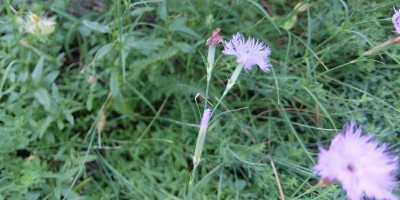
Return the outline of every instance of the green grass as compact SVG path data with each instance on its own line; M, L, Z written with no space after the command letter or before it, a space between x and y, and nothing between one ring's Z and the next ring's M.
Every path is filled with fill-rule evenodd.
M371 56L362 56L369 49L395 37L394 28L390 19L397 1L365 1L361 0L339 1L284 1L226 0L216 1L184 0L112 1L108 0L80 1L47 0L43 1L3 0L0 8L0 199L182 199L186 197L192 165L191 156L194 152L204 99L199 94L205 95L207 84L205 62L207 51L206 41L216 27L222 28L221 35L226 41L237 32L257 38L269 44L272 50L271 61L273 72L266 74L256 67L248 73L242 72L237 83L222 101L209 127L198 172L194 184L193 199L280 199L274 169L279 177L281 187L286 199L345 199L345 193L337 183L324 188L315 187L319 180L310 170L316 164L317 143L328 145L331 139L346 122L352 120L363 125L365 131L375 134L377 140L390 143L389 150L395 155L400 146L400 57L398 44L392 45ZM235 58L221 54L222 46L217 46L215 66L208 93L210 102L215 106L224 91L227 81L236 66ZM43 39L18 31L17 16L25 16L30 10L40 16L56 17L57 26L54 33ZM98 143L97 128L102 112L106 116L101 136L101 149ZM310 5L309 10L294 9L298 3ZM91 75L98 80L90 85L87 79ZM8 8L11 4L17 14Z

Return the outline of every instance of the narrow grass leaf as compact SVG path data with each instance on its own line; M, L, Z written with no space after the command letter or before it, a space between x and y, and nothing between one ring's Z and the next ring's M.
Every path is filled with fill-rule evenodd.
M2 93L5 82L12 67L16 62L16 60L15 60L11 62L10 62L7 67L2 77L2 80L0 86L0 98L2 97Z
M117 96L115 95L119 94L120 90L119 79L118 81L119 73L117 71L113 71L111 74L110 81L110 90L113 96Z
M95 56L95 60L99 60L104 57L104 56L110 52L113 46L113 43L109 43L105 45L100 48L97 52Z
M265 11L265 10L260 4L253 0L247 0L252 4L264 14L265 16L272 24L278 32L280 35L281 33L278 26L277 26L272 18L269 13Z
M83 24L90 29L98 32L105 33L109 32L110 30L109 26L107 25L99 24L98 22L90 21L85 19L85 20L82 21Z
M128 53L125 53L127 52L123 49L121 49L120 55L121 63L122 70L123 82L125 85L126 81L126 58Z

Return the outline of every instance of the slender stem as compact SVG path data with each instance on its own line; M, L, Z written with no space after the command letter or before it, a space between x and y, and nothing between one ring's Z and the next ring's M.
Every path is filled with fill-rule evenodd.
M105 109L108 104L110 101L112 97L112 93L110 91L105 101L102 106L98 116L98 121L96 125L97 132L98 136L98 145L100 150L102 147L102 139L101 137L102 131L106 122L106 120Z
M205 139L207 131L209 121L211 112L211 109L206 109L203 114L201 121L199 132L197 139L196 145L195 152L193 156L193 163L195 167L196 168L200 162Z
M217 110L217 109L222 101L228 92L230 90L226 88L224 92L223 91L223 95L219 99L215 107L214 108L213 113L212 111L211 116L213 115L215 110Z
M278 189L281 199L281 200L285 200L285 198L282 188L280 181L279 176L274 163L272 159L270 161L271 167L272 167L276 182L277 182Z
M210 81L208 77L211 77L211 72L209 76L207 73L207 83L205 96L204 109L208 108L207 107L208 97L209 89Z
M207 79L206 100L205 105L204 109L205 109L202 120L198 136L196 143L195 152L193 158L193 168L192 172L190 176L188 192L185 199L190 200L192 199L194 181L196 177L197 169L201 159L202 150L203 148L207 130L208 122L214 112L219 106L226 95L235 84L243 68L243 64L238 64L230 78L224 91L221 97L218 101L212 112L208 109L208 115L207 112L206 103L207 105L208 91L211 76L211 72L213 67L213 57L210 61L208 58L207 75ZM215 45L213 50L210 48L213 46L209 46L209 53L215 54ZM207 120L204 118L207 117Z
M216 46L214 45L210 45L208 49L208 58L207 56L208 69L210 69L210 73L214 65L215 57Z
M68 194L70 193L78 179L81 173L82 172L92 147L92 144L94 140L95 136L95 124L94 122L87 133L87 137L88 136L91 134L87 150L85 153L84 159L81 165L80 166L78 171L76 175L66 193L63 198L63 200L67 199L68 198ZM103 113L105 109L110 100L112 96L110 91L107 97L107 98L103 104L97 116L97 120L99 120L100 114L102 111Z
M201 158L202 150L203 148L206 135L209 121L211 112L211 109L206 109L203 114L201 121L199 132L196 144L195 152L193 156L193 166L194 166L190 177L189 184L187 199L191 199L192 198L193 188L193 184L196 176L197 168L200 162Z
M204 109L206 109L208 100L208 96L209 88L212 72L214 66L215 58L215 54L216 46L214 45L210 45L208 49L207 64L206 68L207 74L207 83L205 99Z
M237 81L238 78L244 66L242 65L244 64L239 63L235 69L228 82L226 88L223 93L221 97L218 101L218 102L214 108L212 114L211 112L211 116L212 116L214 112L215 112L222 101L231 88L232 88Z
M143 137L147 134L154 123L159 117L164 108L164 107L166 104L169 98L169 96L167 96L164 100L161 106L154 117L150 123L139 137L134 144L130 149L131 150L135 147L142 141Z
M400 36L397 37L392 39L391 39L383 43L376 46L364 53L364 56L370 56L377 52L378 52L389 46L394 44L400 42Z
M184 199L189 200L193 199L192 198L193 193L193 189L194 181L196 177L197 168L197 164L192 170L190 177L189 184L188 193L186 198Z
M215 54L216 46L214 45L209 45L208 52L206 68L207 74L207 82L205 98L204 107L204 112L202 121L197 139L196 143L195 152L193 158L193 164L194 166L191 173L189 182L189 186L187 195L185 199L191 200L192 198L194 181L196 177L197 169L201 159L202 150L204 145L205 137L206 137L207 125L205 128L203 121L206 114L207 105L210 82L215 60ZM206 124L208 125L210 110L207 115L207 122Z

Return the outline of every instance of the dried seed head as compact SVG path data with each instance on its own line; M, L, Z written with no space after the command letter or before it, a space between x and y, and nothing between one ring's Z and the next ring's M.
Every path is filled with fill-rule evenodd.
M221 30L222 29L218 28L216 29L215 29L210 38L207 40L206 45L210 46L211 45L215 46L216 45L219 43L223 43L223 41L221 37L220 38L219 33Z

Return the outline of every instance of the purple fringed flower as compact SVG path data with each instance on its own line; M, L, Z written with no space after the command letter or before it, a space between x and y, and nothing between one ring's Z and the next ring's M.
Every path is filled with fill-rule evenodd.
M396 9L394 6L393 8L395 12L395 13L392 18L392 23L393 23L396 30L397 34L400 34L400 10L396 10Z
M201 120L200 129L202 130L206 130L208 126L210 118L211 113L211 109L207 108L204 112Z
M319 147L318 162L314 169L317 174L323 178L323 182L329 182L336 181L340 182L343 187L346 191L348 198L352 200L360 200L364 195L370 198L393 200L398 198L390 192L396 187L396 179L395 174L397 171L397 158L392 156L386 152L386 145L379 145L379 143L371 141L373 134L362 135L362 127L360 126L355 131L355 123L348 123L345 127L332 141L329 150Z
M254 39L250 37L246 42L242 34L238 33L228 42L224 42L225 49L221 52L228 55L233 55L237 57L237 62L244 65L246 71L251 69L253 65L257 64L264 72L270 72L270 65L268 57L271 53L270 48L264 43Z

